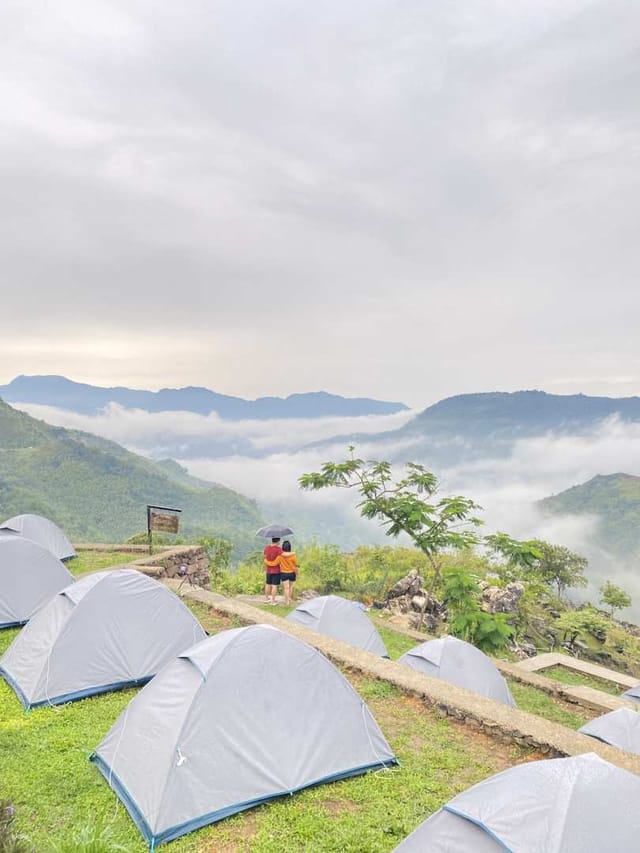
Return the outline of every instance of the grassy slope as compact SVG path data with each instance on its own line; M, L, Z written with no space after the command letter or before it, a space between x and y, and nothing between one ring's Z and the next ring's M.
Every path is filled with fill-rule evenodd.
M382 853L390 852L409 831L457 792L491 774L530 757L529 753L502 745L435 717L419 700L404 696L387 684L350 675L353 684L367 702L402 763L402 767L312 789L208 827L171 844L174 853L249 851L256 853L342 851ZM0 794L10 798L17 808L19 829L28 834L39 853L52 853L56 844L69 838L96 815L110 825L114 837L132 853L142 853L146 848L126 812L87 757L136 691L123 691L54 708L35 709L26 715L10 687L0 681ZM210 615L203 606L195 605L194 609L208 631L215 632L237 624ZM6 647L16 631L0 631L0 652Z
M137 553L112 551L107 552L89 551L82 551L73 559L66 561L66 566L73 575L78 576L90 572L98 571L116 565L130 563L145 555Z

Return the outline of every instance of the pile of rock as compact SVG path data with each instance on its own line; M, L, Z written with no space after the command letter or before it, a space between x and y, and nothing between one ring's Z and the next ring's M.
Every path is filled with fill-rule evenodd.
M413 570L394 585L390 590L382 607L391 614L388 621L401 627L431 631L435 630L439 622L446 621L447 615L446 605L428 593L424 585L424 580L418 572ZM486 612L511 614L517 612L519 603L525 590L523 584L518 582L510 583L503 587L494 586L482 580L479 584L482 596L481 606Z
M512 582L503 587L492 586L486 581L480 581L479 586L482 592L482 609L490 613L517 613L520 600L524 594L525 588L523 584L519 582Z
M383 609L390 612L389 622L396 625L417 630L424 629L431 631L435 629L439 617L441 617L445 609L442 603L428 593L424 586L424 578L414 569L406 576L401 579L389 590Z

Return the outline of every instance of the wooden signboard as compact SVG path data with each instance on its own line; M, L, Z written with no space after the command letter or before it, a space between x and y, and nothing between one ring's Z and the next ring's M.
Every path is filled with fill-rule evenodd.
M179 515L163 514L158 512L152 511L150 515L150 526L151 530L164 532L177 533L179 529Z
M148 530L149 552L151 555L153 546L152 537L153 531L169 533L177 533L179 529L180 516L181 510L175 508L147 505L147 524Z

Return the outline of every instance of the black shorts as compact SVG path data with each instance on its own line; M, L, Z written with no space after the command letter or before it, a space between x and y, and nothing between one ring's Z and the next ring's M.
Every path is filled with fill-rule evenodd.
M267 585L278 586L281 581L281 573L266 573L266 578L265 582Z
M296 580L296 576L295 572L291 572L293 573L281 573L280 576L280 580L284 582L285 581L294 581Z

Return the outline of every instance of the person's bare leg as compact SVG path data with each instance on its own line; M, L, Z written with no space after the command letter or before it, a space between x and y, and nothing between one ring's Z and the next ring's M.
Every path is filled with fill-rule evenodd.
M269 584L265 584L264 593L265 591L265 601L269 602L270 594L270 590L271 588Z
M285 579L283 582L284 600L285 606L289 606L291 602L291 581Z
M271 585L271 604L273 605L277 604L276 603L277 585Z

